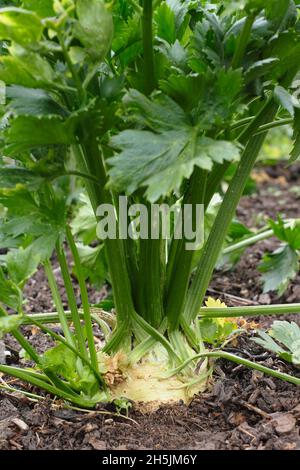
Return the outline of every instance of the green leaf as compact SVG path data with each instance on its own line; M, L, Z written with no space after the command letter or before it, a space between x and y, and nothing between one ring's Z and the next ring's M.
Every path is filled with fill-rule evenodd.
M175 14L166 2L162 2L158 8L155 12L155 16L154 16L157 27L157 36L162 39L166 41L170 44L174 43L176 39L176 31L175 18Z
M266 349L279 355L286 352L285 351L285 350L276 343L270 335L263 331L259 331L257 332L260 337L261 338L253 338L253 341Z
M181 184L184 179L190 177L193 172L195 165L205 170L211 170L214 162L222 163L226 160L230 161L239 159L239 148L232 143L224 141L218 141L205 137L200 137L196 135L193 128L183 127L182 129L155 134L148 131L138 131L131 130L125 131L111 139L111 143L114 148L121 150L119 155L107 161L112 167L109 172L110 178L110 185L117 190L125 190L129 195L141 187L147 187L146 195L150 202L155 202L162 196L168 195L173 191L179 190Z
M120 96L121 92L124 87L124 76L119 76L117 77L113 77L111 78L105 77L101 80L100 89L101 98L103 98L107 100L111 100L115 99Z
M0 302L13 309L17 310L21 307L22 301L22 294L20 290L15 283L5 277L2 269L0 266Z
M184 22L187 14L190 7L197 7L197 2L189 0L183 0L185 1L177 0L166 0L166 3L171 11L174 13L177 33L178 33Z
M23 8L34 12L40 17L43 18L49 17L53 17L55 16L55 12L53 6L54 0L23 0L22 4Z
M6 334L11 332L19 327L23 322L23 317L20 315L11 315L7 316L1 316L0 319L0 339Z
M33 216L39 212L39 209L37 204L32 193L30 193L26 187L21 185L16 186L18 187L9 190L0 188L0 204L1 204L8 209L8 216L24 216L29 214Z
M130 119L135 123L143 127L147 127L154 131L169 130L177 128L181 128L183 123L189 125L190 122L186 114L181 107L177 105L174 101L165 95L159 95L155 100L151 100L141 93L133 89L124 97L124 103L131 112Z
M275 22L277 24L281 22L287 17L294 16L294 11L295 5L293 1L289 0L246 0L245 7L246 12L253 12L257 14L265 8L266 15L269 20Z
M115 33L113 39L112 45L112 49L114 52L114 56L118 58L123 67L125 67L132 63L138 56L142 50L142 38L140 24L140 14L135 14L125 22L123 18L114 18L114 27Z
M300 329L298 325L294 322L282 321L275 321L272 326L271 333L272 337L281 343L291 351L293 352L294 345L300 340Z
M246 83L250 82L265 75L271 71L275 65L279 62L279 58L268 58L256 62L254 63L246 70L245 75L245 79Z
M245 249L241 248L243 249L236 250L226 254L222 254L219 259L216 265L216 269L218 270L222 270L224 272L232 270L232 269L240 260L242 256L245 251Z
M220 39L224 35L223 26L221 26L218 18L213 14L206 13L202 20L196 23L193 36L191 36L190 43L191 59L190 57L189 64L192 70L198 73L202 73L207 72L208 68L212 68L217 69L222 67L222 52L219 47Z
M221 163L225 161L233 161L239 159L239 149L234 143L223 141L218 141L198 134L198 130L188 124L188 120L182 109L171 100L165 97L153 102L135 92L136 99L134 109L135 115L139 122L143 120L147 127L152 128L156 133L144 130L126 130L111 139L112 146L122 152L107 161L112 167L109 172L110 178L110 186L119 191L126 191L129 195L141 187L147 187L146 195L150 202L157 201L160 196L168 195L174 190L178 190L183 180L190 177L195 166L210 171L214 162Z
M0 199L3 206L8 208L5 222L2 227L3 238L1 244L14 244L20 250L11 250L6 257L7 268L11 278L18 284L21 284L29 278L35 271L39 264L52 256L57 241L64 233L65 229L67 208L65 197L58 194L45 204L44 195L44 187L39 188L38 192L32 193L19 184L14 190L3 190L0 193Z
M22 184L28 186L31 190L35 190L40 186L43 181L43 179L34 173L34 172L21 167L11 166L1 168L0 173L0 187L5 188L14 188L18 184Z
M295 278L299 271L299 257L296 251L288 246L284 246L275 251L274 253L265 255L259 267L259 269L263 274L262 278L264 283L264 292L277 291L279 295L282 295L285 291L290 281Z
M286 75L288 71L293 73L293 77L298 70L299 66L300 42L299 44L299 33L293 30L288 30L290 31L285 31L275 36L272 39L268 48L266 49L265 54L271 57L276 57L280 60L274 67L272 71L272 80L278 80Z
M262 331L258 331L259 337L252 340L266 349L277 354L281 358L296 365L300 365L300 327L295 322L279 321L275 321L273 324L269 334ZM282 345L287 349L284 349L273 340L277 341Z
M233 332L237 330L237 324L233 322L229 321L224 322L220 319L210 319L202 318L199 323L201 330L201 335L204 342L211 344L215 346L221 345Z
M205 77L192 75L188 76L181 75L171 74L167 80L160 80L161 89L180 105L185 111L189 111L194 108L195 108L199 100L204 97L207 92L207 83Z
M21 247L17 250L11 250L6 257L8 269L12 278L16 283L21 284L32 276L38 268L39 264L51 258L55 249L59 236L63 233L63 229L49 224L42 223L37 220L34 226L31 221L25 221L22 217L18 225L18 219L13 219L4 226L4 234L7 233L7 237L1 242L1 245L9 243L13 244L12 240L18 240L18 246L25 244L26 250ZM25 234L25 242L17 237ZM28 229L24 232L20 233L22 227ZM30 238L30 244L29 246L27 238ZM12 232L9 237L7 232Z
M53 70L49 62L43 58L37 53L30 52L19 46L15 46L10 48L11 55L0 56L0 80L4 81L8 86L12 84L35 88L53 86L55 79Z
M102 61L110 49L113 35L113 22L111 13L108 10L103 0L77 0L76 5L76 10L78 18L78 21L75 26L74 33L77 38L86 49L86 51L93 61Z
M117 398L119 399L114 399L113 403L116 407L117 413L121 413L123 410L128 416L128 412L131 407L132 409L132 402L125 398Z
M17 115L31 115L35 116L50 115L58 115L64 117L67 115L67 111L51 97L48 93L43 90L24 87L15 85L6 88L6 96L10 99L9 106Z
M89 397L92 397L96 403L103 402L107 401L107 396L105 392L99 390L99 383L94 374L88 366L84 366L79 378L75 379L72 383L73 388L84 393Z
M13 282L21 287L36 271L39 263L40 258L39 254L35 252L31 245L25 249L21 248L18 250L11 250L6 256L6 264L9 275Z
M221 69L214 73L209 72L205 73L188 75L179 75L171 74L167 80L160 80L161 89L180 105L187 112L191 112L193 118L196 122L200 122L203 128L208 129L215 125L224 127L228 122L231 116L238 110L239 102L239 94L242 88L242 79L241 70L229 70Z
M231 223L228 233L228 238L231 242L236 241L234 242L240 241L249 236L254 234L254 232L249 229L243 224L237 220L233 220Z
M115 306L114 301L112 299L106 298L108 299L103 300L98 303L94 305L92 305L96 308L100 308L108 312L112 310Z
M251 12L253 11L257 13L265 8L266 4L267 1L268 3L268 0L247 0L245 5L245 9L247 12Z
M178 68L185 70L187 66L188 55L186 50L177 39L176 39L175 43L170 45L167 41L160 41L160 45L158 46L158 50L167 58L170 63Z
M58 227L48 226L48 234L47 232L42 235L32 242L32 248L33 252L38 254L38 259L36 259L37 264L51 258L55 249L55 246L61 232Z
M266 4L266 16L268 20L272 22L275 27L281 31L286 30L296 22L297 18L297 9L294 0L268 0Z
M43 369L49 370L65 378L75 390L82 392L90 397L94 397L99 391L99 383L95 376L88 366L83 366L80 375L77 373L77 356L67 347L61 343L53 348L45 352L41 359Z
M290 155L290 163L292 163L298 160L300 155L300 134L299 136L295 142L294 143L292 151Z
M295 220L292 226L286 227L282 218L278 215L277 221L269 220L269 224L273 231L275 236L280 240L287 243L292 249L296 250L300 250L300 223Z
M203 319L200 321L201 333L203 341L208 343L211 344L215 344L215 342L218 337L218 326L216 322L211 319Z
M92 284L99 289L103 284L107 278L107 267L105 261L104 250L104 246L102 245L96 247L92 247L77 243L77 247L81 263L81 266L85 280L89 280L91 284ZM74 271L76 275L76 270L74 267Z
M36 218L40 215L37 213L33 213L29 215L15 217L10 219L5 223L3 225L1 229L4 235L10 236L16 238L23 234L28 233L34 236L38 236L43 234L49 228L47 224L41 222Z
M87 245L93 242L97 239L96 231L97 225L97 220L91 204L89 199L85 194L81 194L79 199L80 205L77 213L73 219L71 223L72 233L81 241L86 245Z
M68 348L63 344L59 344L51 349L45 352L41 359L41 362L44 369L52 371L62 376L69 381L77 379L76 364L76 355Z
M294 162L299 159L300 153L300 110L296 108L295 113L293 128L293 135L294 143L293 148L290 155L290 163Z
M25 151L43 146L56 145L68 145L75 142L75 137L73 134L73 130L68 122L64 122L60 117L48 116L19 116L12 120L10 127L4 132L5 142L5 147L4 151L7 156L14 156L14 155Z
M27 11L23 9L12 7L8 7L0 9L0 39L13 41L19 44L26 46L35 42L38 42L41 38L43 30L43 26L38 16L33 12Z
M299 107L299 101L287 91L287 90L280 86L276 86L274 90L274 96L275 100L284 108L282 109L286 110L293 118L295 113L294 110L295 107Z

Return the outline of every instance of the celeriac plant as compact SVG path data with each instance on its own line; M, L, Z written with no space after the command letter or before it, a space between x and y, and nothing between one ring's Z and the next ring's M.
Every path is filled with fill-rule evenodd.
M202 339L200 314L209 318L254 314L246 309L202 308L207 288L220 255L238 203L269 129L294 121L295 143L292 159L299 155L299 105L292 88L299 69L300 38L297 6L292 0L257 0L211 2L171 0L116 1L109 3L99 0L24 0L13 2L0 10L0 79L6 86L6 104L2 106L1 133L2 158L0 162L0 202L5 209L0 236L1 247L10 250L3 258L0 274L1 332L12 332L36 366L35 370L0 366L0 371L24 380L78 405L89 407L118 394L112 390L117 377L139 367L151 376L177 377L187 396L200 389L211 373L211 358L223 357L298 384L300 380L219 350L207 350ZM95 216L100 205L114 205L117 226L119 196L127 196L130 203L141 203L148 207L153 203L165 203L171 206L202 205L207 212L231 162L239 163L203 245L197 251L187 250L185 238L176 239L174 226L169 242L159 235L157 239L107 238L101 244L113 293L116 321L112 332L109 315L99 320L107 339L100 351L93 338L93 311L90 306L78 247L70 226L70 178L76 177L85 190ZM29 317L23 311L22 287L41 262L44 266L57 311L56 315ZM32 322L57 342L55 348L40 356L20 332L20 325ZM64 311L50 260L55 250L68 298L69 312ZM81 291L82 309L78 309L65 252L66 244L71 252ZM55 320L61 323L63 335L58 335L44 325ZM283 310L274 306L272 313Z

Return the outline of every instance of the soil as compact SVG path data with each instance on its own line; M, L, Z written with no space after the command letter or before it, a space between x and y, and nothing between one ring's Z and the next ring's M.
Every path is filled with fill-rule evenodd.
M154 412L144 414L133 406L127 417L118 415L110 404L88 413L64 408L62 404L48 397L36 403L18 394L0 393L0 449L7 450L67 449L106 450L245 450L300 450L300 388L235 364L219 361L214 374L211 389L206 393L196 397L189 406L181 404L165 406ZM250 228L264 225L269 217L275 218L278 212L285 217L300 217L299 199L300 164L287 168L283 164L257 170L254 177L257 182L257 192L242 199L238 211L238 218ZM284 295L280 298L274 293L263 294L260 277L257 266L264 252L276 248L277 240L270 239L247 249L233 270L216 272L208 293L225 301L228 306L246 304L263 304L300 302L300 275L293 281ZM287 364L266 352L253 342L250 335L240 337L234 348L235 353L268 366L300 377L300 369ZM27 311L38 312L54 310L43 272L39 271L26 287L28 302ZM3 344L0 340L0 361L6 360L10 364L18 364L18 345L8 336ZM30 341L41 350L45 350L51 342L32 328L26 328L25 332ZM108 293L103 289L99 294L90 289L90 299L96 303ZM272 319L264 317L257 319L263 327L269 326ZM300 316L290 315L285 317L300 324ZM9 380L15 387L19 386L15 380ZM26 389L32 392L39 392L31 388ZM98 330L94 334L101 336Z

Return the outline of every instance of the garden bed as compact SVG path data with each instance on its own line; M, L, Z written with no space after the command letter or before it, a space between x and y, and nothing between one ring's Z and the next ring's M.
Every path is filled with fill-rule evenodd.
M144 413L133 407L128 416L118 416L112 406L100 407L94 412L86 413L63 408L62 403L53 401L48 397L36 404L21 396L10 397L2 392L0 396L0 449L94 449L98 450L159 449L220 450L262 449L300 450L299 422L300 416L300 388L225 361L218 361L211 390L194 399L188 407L182 404L164 407L150 414ZM275 294L262 294L259 274L256 267L264 252L273 249L277 242L271 239L261 242L247 250L233 271L216 273L210 287L209 294L224 301L230 306L258 304L300 302L300 277L291 283L286 293L279 299ZM278 212L287 217L300 217L299 201L297 197L300 178L300 166L296 165L288 169L282 165L256 171L258 190L253 196L244 197L238 209L238 218L249 227L256 227L269 217L275 217ZM275 369L300 377L300 371L266 352L247 337L241 337L233 347L235 353ZM39 271L26 287L31 313L52 310L51 297L42 271ZM35 328L25 327L26 335L38 349L46 349L45 336L40 335ZM5 345L11 353L10 363L17 364L17 344L9 337ZM90 292L90 299L94 302L105 296L106 292L104 288L100 293ZM264 327L270 325L270 318L255 319ZM287 318L300 323L300 316L291 315Z

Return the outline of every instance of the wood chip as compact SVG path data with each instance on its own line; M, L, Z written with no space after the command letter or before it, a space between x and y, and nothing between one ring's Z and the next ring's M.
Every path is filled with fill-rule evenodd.
M92 449L99 450L106 450L107 447L105 441L103 441L91 436L88 441L88 443L94 448Z
M276 431L279 435L282 435L287 434L291 432L295 429L296 421L295 417L292 414L288 413L272 413L274 414L270 415L272 418L272 423Z
M244 407L253 412L260 415L261 416L266 419L270 419L271 418L270 415L259 408L258 407L246 402L243 400L239 400L240 405L244 406Z
M18 418L15 418L11 419L11 422L15 424L20 430L24 432L27 431L28 431L29 428L27 424L22 420Z

